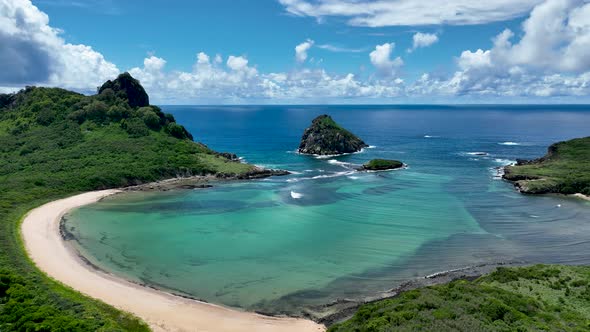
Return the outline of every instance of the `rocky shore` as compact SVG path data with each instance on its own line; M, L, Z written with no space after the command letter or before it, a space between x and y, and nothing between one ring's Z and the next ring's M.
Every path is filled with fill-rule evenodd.
M160 181L137 185L124 188L123 191L156 191L183 190L204 189L214 187L211 183L221 181L230 181L243 180L260 179L275 176L282 176L289 175L290 171L282 170L267 169L258 167L254 167L251 171L240 174L219 173L215 175L204 175L181 177L173 178Z

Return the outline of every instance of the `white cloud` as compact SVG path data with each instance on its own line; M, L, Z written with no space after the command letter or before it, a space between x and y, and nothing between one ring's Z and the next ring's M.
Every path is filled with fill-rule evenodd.
M511 19L527 13L542 0L490 0L484 1L462 0L448 0L443 2L436 0L426 0L420 1L408 0L277 0L284 6L286 11L294 15L314 17L321 21L324 17L346 17L350 25L375 27L392 26L410 26L448 24L455 25L480 24Z
M590 93L590 19L590 3L580 0L548 0L533 9L530 15L522 24L523 32L521 39L512 42L516 35L510 30L506 29L493 39L493 46L490 50L463 51L457 59L458 71L448 78L434 77L426 74L410 88L411 92L425 94L469 95L473 96L544 97L574 96L587 97Z
M418 48L422 48L430 46L437 42L438 42L439 38L436 34L424 33L418 32L413 35L413 45L411 49L409 49L409 53L410 52L417 49Z
M391 57L393 51L395 47L395 43L386 43L381 45L377 45L374 51L372 51L369 55L371 63L375 66L379 73L384 76L391 76L395 74L398 68L403 65L403 61L400 56L392 60Z
M61 30L49 26L49 17L35 6L28 0L0 0L0 85L7 86L22 86L28 84L53 85L80 90L93 90L107 79L116 76L119 72L118 68L112 63L106 61L103 55L93 50L90 46L69 44L60 37Z
M343 53L359 53L364 52L367 50L363 48L350 48L329 44L321 44L316 46L318 47L318 48L332 52Z
M302 63L307 59L308 55L308 50L313 46L314 42L313 40L307 39L306 41L300 44L295 47L295 55L297 62Z
M165 60L151 56L146 59L142 68L132 68L129 73L141 81L153 100L159 103L192 103L196 101L214 103L236 103L252 101L291 102L302 102L311 101L318 102L354 98L392 98L404 93L403 81L399 79L373 82L360 80L354 74L332 75L321 69L312 69L304 68L290 72L260 74L255 68L249 66L249 61L245 57L229 56L225 67L216 63L210 63L208 54L200 53L191 72L175 71L165 71L163 65L158 67L152 64L164 64ZM157 72L152 70L159 67Z
M197 55L197 64L209 64L210 60L210 58L207 54L203 52L199 52Z
M457 70L449 75L425 74L414 82L407 82L397 74L404 61L394 55L395 43L378 44L368 57L377 75L361 70L361 74L344 73L340 74L330 73L319 67L320 60L314 62L314 70L300 66L290 72L262 73L244 56L211 56L203 52L196 54L192 68L185 71L168 69L165 59L150 54L143 62L143 66L130 69L130 73L141 81L156 103L170 103L311 102L319 103L332 101L357 100L386 102L392 98L421 98L425 96L449 96L449 99L479 97L501 98L510 97L540 97L579 96L587 99L590 93L590 2L582 0L548 0L534 7L522 26L522 31L505 30L493 39L493 46L488 49L465 50L456 59ZM119 72L118 68L89 46L68 44L62 37L59 30L49 25L49 18L27 0L0 0L0 92L12 91L27 84L51 85L90 92L107 79L115 77ZM370 19L382 15L394 15L390 9L405 3L409 8L425 5L407 1L317 0L304 6L305 1L285 0L303 13L320 9L333 12L346 11L352 22L358 18ZM315 45L310 39L295 47L297 62L310 61L308 53L313 46L335 52L359 52L364 51L325 44ZM472 3L459 8L465 13L475 10L474 18L484 8L492 8L490 2L494 4L502 3L507 6L491 13L482 12L481 16L491 17L523 5L491 0L485 3ZM413 37L413 47L425 47L437 41L437 35L418 33ZM441 22L445 21L445 10L464 2L449 0L450 3L441 4ZM358 14L360 4L369 4L362 16ZM378 14L374 9L380 5L388 7ZM344 8L337 7L345 3L352 6ZM397 13L411 17L414 13Z

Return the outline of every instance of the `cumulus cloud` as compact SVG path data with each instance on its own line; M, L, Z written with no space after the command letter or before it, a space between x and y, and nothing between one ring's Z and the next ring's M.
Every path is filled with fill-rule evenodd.
M314 42L313 40L307 39L306 41L302 43L297 45L295 48L295 53L296 61L300 63L301 63L305 62L308 56L308 53L309 49L313 46Z
M522 37L514 42L515 34L510 30L506 29L494 38L492 48L488 50L464 51L457 59L458 70L448 79L435 78L427 74L415 83L414 90L424 93L433 93L437 91L448 94L463 95L518 96L536 96L541 97L570 95L587 96L590 92L590 20L590 4L582 0L548 0L533 9L530 15L522 24L523 32Z
M131 68L130 73L140 80L152 98L160 103L193 103L197 100L212 103L236 103L255 100L260 101L295 101L299 102L335 100L353 98L391 98L401 95L404 90L403 80L394 80L371 82L357 78L354 74L334 75L322 69L313 69L303 68L289 72L271 73L261 73L249 65L248 58L230 55L223 66L223 61L211 62L209 55L202 52L197 54L194 66L191 72L179 71L166 71L165 66L166 60L152 56L145 59L143 67Z
M462 0L450 0L446 1L428 0L419 1L411 0L277 0L284 6L286 11L294 15L313 17L319 20L331 16L348 18L348 24L356 26L381 27L386 26L410 26L448 24L455 25L480 24L511 19L527 13L542 0L490 0L484 1Z
M381 45L377 45L374 51L372 51L369 55L371 63L374 65L380 75L385 76L390 76L395 75L397 69L403 65L403 61L400 56L393 59L390 58L395 47L395 43L386 43Z
M418 32L413 35L413 44L411 49L409 49L409 53L417 49L418 48L422 48L430 46L437 42L438 42L439 38L436 34L424 33Z
M93 50L90 46L69 44L60 37L60 30L50 26L48 16L37 8L28 0L0 0L0 85L7 86L22 86L28 84L37 84L58 85L67 88L93 90L106 79L117 75L119 71L115 65L105 60L103 55Z

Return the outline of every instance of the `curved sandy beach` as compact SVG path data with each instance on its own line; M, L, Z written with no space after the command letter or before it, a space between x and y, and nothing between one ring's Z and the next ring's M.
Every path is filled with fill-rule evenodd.
M275 318L252 313L238 311L211 304L183 298L134 284L123 279L91 268L85 263L63 242L59 230L59 226L62 216L71 209L95 202L107 196L117 193L117 189L86 193L49 203L30 211L23 221L21 229L26 249L30 257L40 269L53 278L88 296L101 300L122 310L132 313L146 321L154 331L230 331L234 332L271 331L316 332L325 330L324 326L308 320L291 318Z

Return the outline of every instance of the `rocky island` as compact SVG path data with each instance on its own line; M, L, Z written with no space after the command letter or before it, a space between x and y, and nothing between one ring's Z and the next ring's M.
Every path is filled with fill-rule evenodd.
M513 183L520 192L527 194L541 194L554 193L570 195L571 194L577 194L590 195L590 137L586 137L553 144L548 149L548 153L544 156L538 159L532 160L517 160L516 165L505 167L503 178Z
M320 115L313 120L311 126L304 131L299 147L298 152L303 154L324 155L335 155L358 152L369 146L366 143L356 136L336 123L329 115Z
M362 165L357 171L380 171L398 169L404 167L404 164L401 162L396 160L378 159L374 159Z

